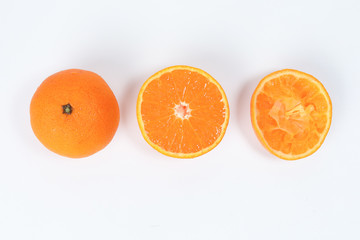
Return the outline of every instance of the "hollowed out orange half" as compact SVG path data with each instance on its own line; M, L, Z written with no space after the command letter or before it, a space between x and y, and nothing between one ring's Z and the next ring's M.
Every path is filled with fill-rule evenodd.
M269 74L261 80L254 92L251 101L251 118L253 127L256 134L261 143L272 153L280 158L288 160L293 160L303 158L308 156L315 152L322 144L329 130L332 116L332 106L330 98L324 86L314 77L308 74L296 70L286 69Z

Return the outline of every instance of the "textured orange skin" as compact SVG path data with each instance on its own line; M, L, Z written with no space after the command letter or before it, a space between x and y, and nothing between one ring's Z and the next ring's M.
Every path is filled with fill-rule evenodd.
M78 69L70 69L55 73L42 82L33 96L30 106L30 115L31 125L35 135L44 146L50 150L60 155L72 158L80 158L89 156L99 151L109 144L113 137L118 127L120 115L117 101L112 91L105 81L98 75L92 72ZM62 106L70 103L73 109L71 114L64 114Z
M285 69L276 71L264 77L259 83L254 91L251 99L250 108L251 121L253 129L257 137L260 142L269 152L278 157L282 159L291 161L292 160L297 160L311 155L319 149L323 143L329 130L331 124L332 116L332 105L330 97L325 88L320 81L311 75L297 70L291 69ZM269 79L273 76L279 74L288 73L286 72L290 72L293 74L298 74L306 76L316 82L321 88L322 92L326 97L329 101L329 105L330 109L329 114L329 123L326 129L323 137L316 147L307 152L303 154L297 155L283 154L271 148L264 138L260 130L256 121L256 102L255 100L257 95L260 90L260 86Z

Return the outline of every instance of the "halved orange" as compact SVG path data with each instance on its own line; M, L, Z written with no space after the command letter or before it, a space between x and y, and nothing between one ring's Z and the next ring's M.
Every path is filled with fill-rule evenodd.
M187 66L173 66L164 69L151 76L143 85L138 96L137 105L137 118L141 132L145 140L156 150L168 156L179 158L193 158L199 156L208 152L217 146L224 136L229 120L229 108L227 99L223 89L216 80L203 70Z
M280 158L288 160L294 160L306 157L314 153L322 144L329 130L332 116L332 107L331 100L324 86L314 77L306 73L295 70L285 69L270 74L261 80L254 92L251 101L251 119L254 130L261 143L272 153Z

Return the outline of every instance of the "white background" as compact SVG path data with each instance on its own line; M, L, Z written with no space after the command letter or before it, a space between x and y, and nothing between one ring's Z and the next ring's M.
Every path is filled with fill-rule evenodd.
M169 239L173 240L196 239L294 240L331 239L360 240L360 159L359 155L360 83L359 77L360 63L360 2L356 0L242 1L186 1L88 1L63 0L59 1L20 1L0 0L0 128L0 240L127 239ZM164 67L181 64L202 68L218 80L226 92L230 106L231 116L226 135L220 145L207 154L192 160L173 159L162 155L154 150L143 140L137 125L135 109L137 95L141 85L151 75ZM61 157L49 151L38 142L30 128L29 106L32 95L41 82L52 73L69 68L79 68L93 71L101 75L109 84L118 100L121 113L121 121L114 139L105 149L90 157L78 160ZM311 157L292 162L281 160L268 153L257 140L251 127L249 111L250 95L261 78L272 72L285 68L294 68L314 75L326 86L333 103L333 122L323 146Z

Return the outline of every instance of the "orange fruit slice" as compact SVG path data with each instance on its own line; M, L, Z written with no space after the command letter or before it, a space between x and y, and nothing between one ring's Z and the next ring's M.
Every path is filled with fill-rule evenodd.
M193 158L199 156L208 152L220 143L225 133L229 119L229 111L228 102L224 91L216 80L203 70L187 66L173 66L164 69L151 76L143 85L139 93L137 103L137 118L141 132L145 140L156 150L168 156L179 158Z
M36 91L32 98L30 106L30 118L32 128L36 136L45 147L54 152L60 155L73 158L87 157L103 149L112 139L117 129L119 122L119 109L117 101L113 93L107 84L100 76L93 72L77 69L70 69L55 73L42 82Z
M330 98L324 86L314 77L308 74L296 70L286 69L269 74L261 80L254 92L251 101L251 119L254 130L261 143L272 153L280 158L288 160L294 160L306 157L314 153L322 144L329 130L332 116L332 106Z

